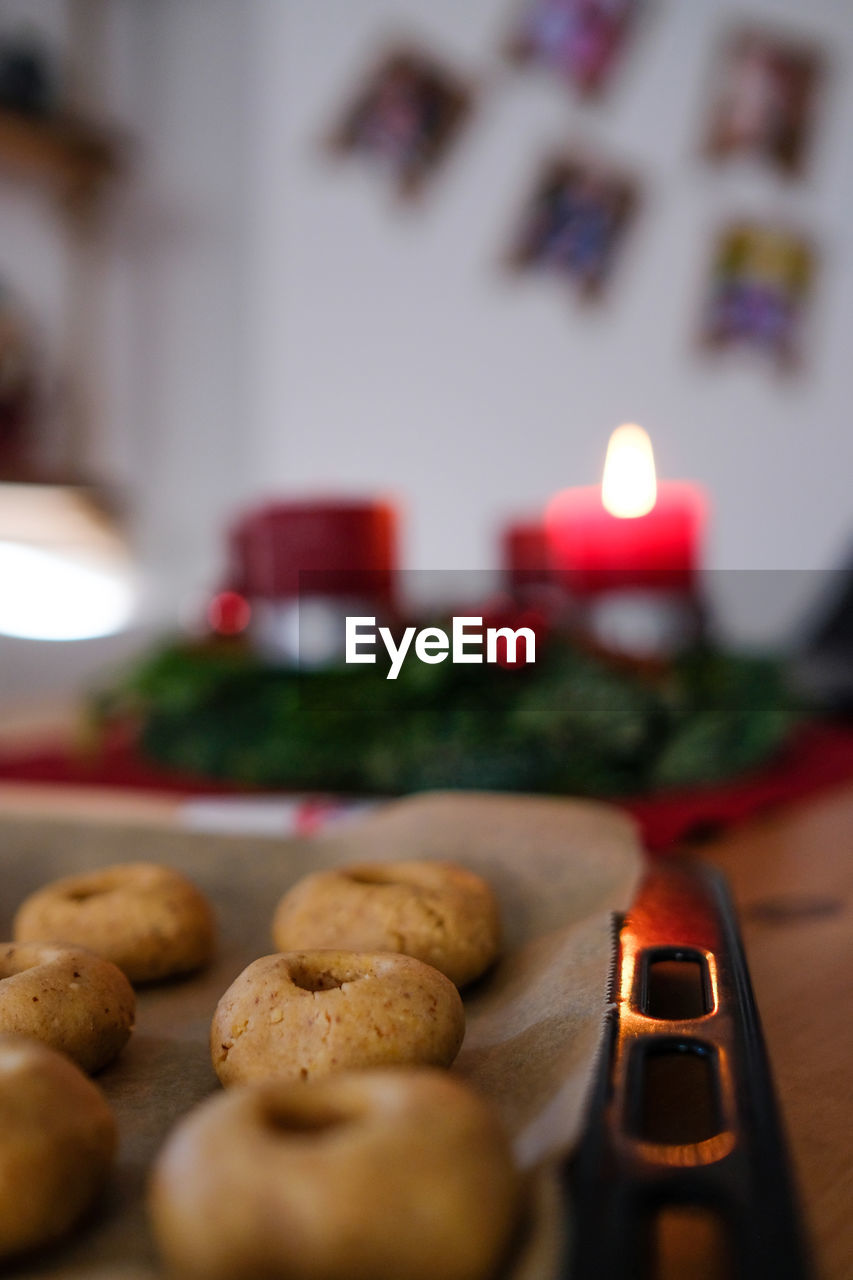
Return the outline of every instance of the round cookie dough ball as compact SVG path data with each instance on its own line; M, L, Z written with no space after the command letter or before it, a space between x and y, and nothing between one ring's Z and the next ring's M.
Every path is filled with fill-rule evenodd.
M501 944L500 912L492 890L481 877L453 863L426 860L362 864L309 874L286 893L278 904L273 923L273 941L279 950L332 947L365 951L390 950L413 956L437 968L460 987L478 977L496 960Z
M211 1026L211 1054L214 1068L224 1085L272 1080L302 1081L347 1068L396 1064L450 1065L461 1045L466 1024L462 1001L454 985L438 971L414 958L390 953L357 953L327 950L285 953L263 957L246 968L219 1001Z
M99 1089L65 1056L23 1036L0 1035L0 1256L0 1260L53 1241L65 1234L87 1209L102 1186L113 1159L116 1146L115 1118Z
M116 964L132 982L147 982L191 972L207 964L213 953L215 928L212 909L203 894L186 877L167 867L146 863L127 863L57 880L27 897L15 916L14 933L18 941L53 939L84 946Z
M136 1003L133 990L124 974L113 964L82 948L32 943L0 943L0 1033L16 1033L32 1037L74 1059L85 1071L96 1072L113 1060L127 1042L133 1029Z
M519 1183L506 1137L487 1103L449 1074L426 1069L381 1069L347 1073L301 1085L268 1084L231 1090L202 1104L174 1130L155 1166L150 1201L154 1231L168 1263L182 1276L203 1280L411 1280L483 1280L492 1277L505 1252L516 1221Z

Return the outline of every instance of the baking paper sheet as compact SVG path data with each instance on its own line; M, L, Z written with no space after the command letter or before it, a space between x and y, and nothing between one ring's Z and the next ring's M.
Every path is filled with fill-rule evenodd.
M16 905L32 890L59 876L131 860L159 861L187 873L210 895L219 916L221 940L216 962L203 975L140 990L136 1031L125 1052L97 1078L117 1112L121 1138L118 1166L109 1191L89 1222L59 1246L3 1274L24 1277L85 1277L89 1280L153 1280L161 1275L143 1211L148 1166L175 1120L219 1086L207 1053L209 1023L219 996L250 961L273 950L269 927L276 900L298 877L315 868L362 860L434 857L456 861L485 875L499 896L505 927L504 956L492 972L466 993L467 1028L463 1048L453 1068L494 1101L510 1131L519 1162L531 1175L531 1209L527 1230L510 1267L513 1280L541 1280L548 1275L565 1224L549 1171L575 1142L600 1037L612 951L612 915L628 908L640 872L640 850L631 820L605 806L589 802L469 793L441 793L402 800L314 840L224 837L177 830L22 817L0 819L0 940L8 938Z

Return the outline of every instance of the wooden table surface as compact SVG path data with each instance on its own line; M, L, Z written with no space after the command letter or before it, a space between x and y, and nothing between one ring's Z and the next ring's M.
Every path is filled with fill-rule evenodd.
M722 869L728 877L738 911L752 979L763 1024L820 1280L853 1279L853 945L853 785L785 808L736 829L699 849L699 855ZM0 810L73 813L90 818L174 824L180 815L176 800L124 796L113 793L0 784Z
M737 905L749 967L765 1034L819 1275L824 1280L853 1279L853 785L754 821L701 848L701 856L726 872Z

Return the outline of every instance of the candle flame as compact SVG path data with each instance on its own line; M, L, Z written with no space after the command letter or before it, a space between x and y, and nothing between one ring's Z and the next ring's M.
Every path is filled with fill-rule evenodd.
M621 518L635 518L649 513L655 507L657 491L654 457L650 438L643 428L635 424L623 424L614 431L609 439L602 484L602 504L611 515Z

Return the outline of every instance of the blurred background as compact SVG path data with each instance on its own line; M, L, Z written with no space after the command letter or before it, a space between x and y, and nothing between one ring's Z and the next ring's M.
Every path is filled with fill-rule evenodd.
M850 333L853 329L853 16L840 0L658 0L571 4L528 0L0 0L0 480L0 546L18 545L20 521L55 522L55 543L89 540L118 585L97 636L60 642L0 634L0 707L72 694L105 669L197 615L224 575L226 530L238 514L271 497L377 495L399 505L402 566L426 570L499 568L501 531L515 519L537 520L556 489L599 483L610 431L629 420L650 432L660 476L701 484L711 508L702 555L725 631L737 640L776 643L787 636L819 598L819 572L843 565L853 531ZM0 610L33 587L26 564L0 554ZM86 532L53 499L81 483L99 500ZM49 484L48 507L20 516L20 495Z

